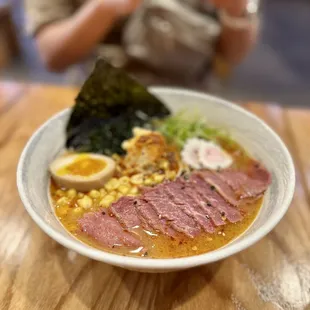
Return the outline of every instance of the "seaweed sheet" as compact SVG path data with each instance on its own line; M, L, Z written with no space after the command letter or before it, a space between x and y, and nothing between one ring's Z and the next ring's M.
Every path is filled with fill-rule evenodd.
M103 59L99 59L96 63L94 70L84 84L75 101L76 102L67 126L67 139L66 144L67 148L72 148L78 151L101 153L109 155L116 153L122 153L121 145L122 141L129 138L132 134L131 130L133 126L147 127L153 117L159 118L167 116L171 113L164 104L158 99L147 91L146 88L134 80L121 70L113 67Z

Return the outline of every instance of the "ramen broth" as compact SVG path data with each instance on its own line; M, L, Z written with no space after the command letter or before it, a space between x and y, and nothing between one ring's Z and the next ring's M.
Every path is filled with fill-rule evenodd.
M244 216L242 221L235 223L228 223L224 226L218 227L214 234L203 233L192 239L181 235L174 239L168 236L161 234L155 234L152 232L143 231L141 228L133 229L133 232L139 235L147 251L144 255L145 257L154 258L173 258L191 256L209 252L215 250L224 246L245 232L254 221L259 211L262 204L262 198L251 204L247 204L240 207L241 212ZM93 247L109 252L121 255L132 256L141 256L138 249L130 249L126 247L117 247L111 248L102 246L83 232L78 229L77 223L77 219L66 217L58 217L61 222L70 233L80 240ZM52 184L51 189L52 197L57 187Z
M224 246L245 232L253 222L258 214L262 204L263 197L254 202L247 204L243 204L238 207L243 217L242 221L235 223L228 222L223 226L216 227L216 232L212 234L207 233L203 233L192 239L180 234L174 239L165 235L152 232L144 231L140 228L133 229L133 232L137 234L140 238L147 251L143 256L151 258L173 258L190 256L205 253L219 248ZM91 246L109 252L121 255L132 256L142 256L138 249L132 249L125 247L114 246L113 248L105 247L100 244L80 230L77 222L87 211L77 215L70 213L59 215L56 210L56 215L65 228L78 239ZM233 142L228 145L220 142L221 146L234 158L234 167L243 168L248 166L253 161L239 145ZM55 207L56 202L59 197L58 193L60 189L52 180L50 188L51 197ZM75 209L77 198L70 201L69 209ZM91 209L88 212L97 210Z

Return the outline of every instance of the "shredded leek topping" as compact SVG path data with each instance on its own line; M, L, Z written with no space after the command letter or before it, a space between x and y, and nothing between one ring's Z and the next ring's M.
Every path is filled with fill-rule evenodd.
M157 121L155 125L157 130L163 134L167 139L182 149L185 143L188 139L196 137L201 139L214 141L229 146L236 143L229 137L227 132L223 130L215 128L209 127L206 123L202 118L198 116L185 114L185 112L181 112L177 114L169 117L162 120Z

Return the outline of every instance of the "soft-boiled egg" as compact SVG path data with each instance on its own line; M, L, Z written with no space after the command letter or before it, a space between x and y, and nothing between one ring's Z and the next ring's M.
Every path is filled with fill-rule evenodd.
M60 186L66 188L73 188L79 191L84 191L84 192L100 188L113 176L115 169L115 161L109 157L102 155L90 153L83 153L81 154L71 154L59 157L52 162L50 166L50 170L53 180Z

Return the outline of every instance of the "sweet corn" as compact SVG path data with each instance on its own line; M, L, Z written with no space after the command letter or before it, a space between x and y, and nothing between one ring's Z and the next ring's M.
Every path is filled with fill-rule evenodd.
M107 191L109 191L114 190L118 188L120 184L119 180L115 178L113 178L107 182L104 186Z
M70 202L70 201L67 197L63 197L57 200L57 205L60 206L64 206L69 204Z
M160 174L155 174L153 177L153 179L155 183L159 183L163 182L163 181L165 177L164 175Z
M138 194L139 190L138 191L138 187L135 186L131 188L129 192L129 194L135 195Z
M67 192L67 197L71 198L71 199L76 197L77 193L78 192L74 189L69 189Z
M167 160L163 160L159 163L159 167L162 169L167 170L169 167L169 162Z
M154 183L152 179L150 178L146 178L144 181L144 185L147 185L148 186L153 184Z
M130 182L130 178L128 176L124 176L119 179L120 184L129 184Z
M113 196L111 197L116 197L117 195L117 191L112 191L107 195Z
M139 185L143 184L143 174L135 174L137 175L133 175L130 179L131 183L135 185Z
M83 198L84 196L84 194L79 192L77 195L78 198Z
M62 190L59 189L54 193L58 196L63 197L65 194L66 193Z
M125 195L129 192L130 188L129 186L125 185L121 185L118 187L118 191L124 195Z
M110 206L115 200L115 197L114 197L110 195L106 195L100 202L99 204L101 207L105 207L106 208Z
M100 192L96 190L92 190L89 192L89 196L94 199L101 197L100 196Z
M77 200L77 205L78 203L79 207L81 207L85 209L88 209L92 207L93 206L93 202L91 198L86 195L81 199Z
M107 191L103 188L102 187L99 191L102 198L103 197L107 194Z

